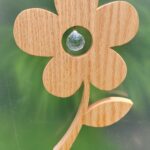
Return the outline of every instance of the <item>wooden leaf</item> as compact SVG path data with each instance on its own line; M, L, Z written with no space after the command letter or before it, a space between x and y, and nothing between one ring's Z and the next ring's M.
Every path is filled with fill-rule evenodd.
M88 110L86 114L83 117L83 123L88 126L97 127L103 127L111 125L115 123L124 117L128 112L132 106L133 105L132 101L126 98L116 97L109 97L111 98L107 98L101 101L96 102L96 103L91 105Z

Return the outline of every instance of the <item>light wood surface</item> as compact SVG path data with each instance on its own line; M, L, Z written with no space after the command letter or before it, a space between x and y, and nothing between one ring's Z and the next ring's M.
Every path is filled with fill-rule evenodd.
M104 127L109 126L115 123L124 117L128 112L132 106L133 104L130 99L125 98L117 97L111 97L107 98L103 99L105 100L98 101L94 104L93 104L89 107L87 112L85 114L83 118L83 124L88 125L86 126L99 127Z
M14 28L14 36L17 44L21 49L30 54L40 56L54 56L53 60L48 63L44 72L43 76L43 80L45 87L47 91L57 96L63 97L67 97L73 95L80 86L83 79L88 77L90 82L97 87L103 90L110 90L117 87L124 79L126 75L126 67L125 63L121 57L115 51L110 48L113 46L117 46L125 43L132 39L136 33L138 28L138 17L135 9L129 3L120 1L107 4L98 8L96 8L98 4L97 0L56 0L56 7L58 11L58 16L46 10L35 8L26 10L19 14L15 21ZM90 50L85 54L81 56L77 57L72 56L65 52L62 46L61 40L64 32L71 27L76 25L86 27L91 33L93 38L93 44Z
M100 101L88 107L90 91L90 83L102 90L111 90L117 87L122 83L126 76L127 70L126 65L121 56L112 49L112 47L122 45L130 41L136 34L139 25L137 12L131 4L123 1L117 1L98 7L98 0L55 0L55 3L58 15L55 14L43 9L37 8L28 9L20 13L16 19L14 25L14 35L17 45L25 52L32 55L49 57L53 56L52 60L47 65L43 74L43 82L45 87L48 92L56 96L63 97L67 97L73 95L79 88L83 81L85 87L82 100L77 114L71 126L64 136L54 148L54 150L69 150L76 138L83 124L96 127L101 127L113 124L114 123L119 120L128 112L132 105L130 100L123 98L109 98L104 101ZM62 39L64 32L74 26L81 26L89 30L92 36L93 43L88 52L81 56L72 56L64 51L62 44Z
M46 10L38 8L34 8L32 9L28 9L24 11L21 12L17 17L15 21L14 28L14 35L17 45L24 51L29 54L37 56L44 56L48 57L49 56L54 56L57 50L59 50L57 47L58 43L59 44L57 39L58 37L58 24L57 15Z

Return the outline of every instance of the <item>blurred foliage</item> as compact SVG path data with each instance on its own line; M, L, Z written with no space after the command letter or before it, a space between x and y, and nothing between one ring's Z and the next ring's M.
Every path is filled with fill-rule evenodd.
M50 0L0 0L0 82L0 150L46 150L51 149L58 141L66 131L76 113L82 95L83 85L75 95L64 100L53 96L46 92L43 86L42 79L42 73L45 66L50 59L46 58L36 57L30 56L22 52L16 45L13 38L13 23L17 14L21 11L28 8L35 7L45 8L55 12L54 1ZM91 102L93 102L104 97L115 95L128 97L132 99L135 105L129 114L120 122L113 126L105 128L95 128L83 127L83 128L77 140L73 146L73 150L135 150L150 150L150 144L149 142L150 136L150 79L149 81L150 73L150 43L149 39L150 31L150 19L149 14L150 0L127 0L135 6L139 13L140 19L140 29L136 38L126 45L114 48L126 61L128 68L128 74L126 79L122 85L115 90L108 93L99 90L92 86L91 89ZM102 0L100 4L112 1L109 0Z

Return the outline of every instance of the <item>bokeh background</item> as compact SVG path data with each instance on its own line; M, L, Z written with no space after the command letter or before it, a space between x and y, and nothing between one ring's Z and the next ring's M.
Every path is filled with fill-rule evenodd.
M48 58L43 58L30 56L21 51L16 45L13 38L13 25L15 18L19 12L27 8L36 7L45 8L56 13L53 0L0 0L0 150L52 150L53 146L57 143L71 123L76 113L82 95L83 87L73 96L63 100L47 93L42 84L42 73L45 66L49 60ZM108 93L99 90L94 87L91 87L91 102L93 102L107 96L120 96L127 97L133 100L134 104L133 108L125 118L113 126L104 128L97 128L83 127L77 139L72 148L74 150L150 150L150 0L126 0L134 5L139 13L140 21L140 29L136 37L128 44L114 49L125 59L128 67L128 74L126 79L120 87ZM99 4L103 4L112 1L110 0L101 0Z

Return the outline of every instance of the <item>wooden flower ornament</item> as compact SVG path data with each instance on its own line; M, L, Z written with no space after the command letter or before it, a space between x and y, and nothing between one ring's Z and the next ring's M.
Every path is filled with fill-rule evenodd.
M111 125L121 119L130 109L133 103L128 98L114 97L110 97L89 106L90 88L90 83L102 90L111 90L119 86L125 78L127 71L126 64L119 54L114 51L111 47L122 45L130 41L135 36L138 29L138 16L134 7L129 3L122 1L117 1L98 7L98 0L55 0L55 4L57 9L58 15L55 14L43 9L37 8L28 9L20 13L16 19L14 26L14 35L17 45L24 51L29 54L37 56L53 57L47 65L43 74L43 83L48 92L59 97L67 97L73 95L79 88L83 81L84 85L84 90L82 100L76 116L70 127L64 136L54 148L54 150L69 150L76 138L82 126L85 125L96 127L102 127ZM63 36L67 30L76 27L82 27L90 33L92 38L92 42L87 52L80 56L74 56L66 52L62 44L62 40ZM82 35L73 30L72 36L77 43L82 41L82 45L74 45L75 51L81 51L85 44L84 37L79 39ZM78 50L79 46L83 46L83 47Z

